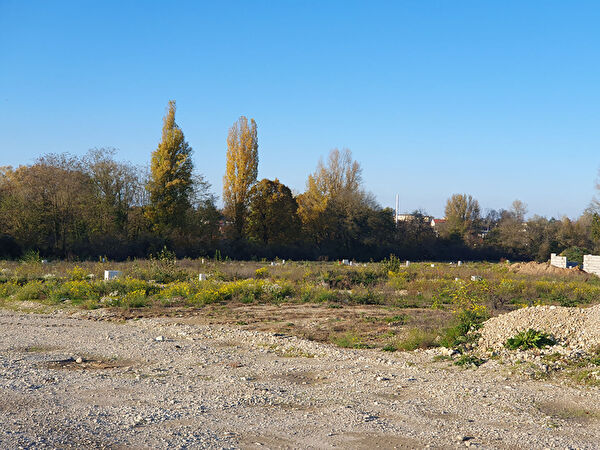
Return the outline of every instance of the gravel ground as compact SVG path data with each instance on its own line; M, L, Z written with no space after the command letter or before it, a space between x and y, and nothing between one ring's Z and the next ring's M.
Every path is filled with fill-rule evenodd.
M492 360L477 369L463 369L433 358L435 352L388 353L371 350L344 350L291 337L216 326L196 326L179 323L174 319L147 319L117 323L58 314L44 315L0 311L0 448L130 448L425 448L463 448L468 445L483 448L600 448L600 411L597 406L600 390L512 378L503 367Z

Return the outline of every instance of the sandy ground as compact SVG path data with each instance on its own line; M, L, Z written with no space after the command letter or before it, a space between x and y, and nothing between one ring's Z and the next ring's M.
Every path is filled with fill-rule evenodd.
M600 389L570 386L515 378L493 360L474 370L456 367L425 352L391 353L374 350L345 350L283 334L247 330L234 326L190 324L179 318L147 318L119 323L58 314L26 314L0 310L0 448L425 448L462 448L469 445L484 448L600 448Z

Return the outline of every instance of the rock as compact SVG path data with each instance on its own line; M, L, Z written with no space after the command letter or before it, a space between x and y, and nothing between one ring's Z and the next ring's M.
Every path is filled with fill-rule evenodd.
M160 335L160 336L155 337L155 341L161 342L166 340L165 339L164 336Z
M82 364L84 361L82 357L77 357L75 361L78 364Z

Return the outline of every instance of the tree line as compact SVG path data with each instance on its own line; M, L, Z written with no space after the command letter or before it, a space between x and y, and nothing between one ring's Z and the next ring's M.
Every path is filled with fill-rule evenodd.
M181 257L217 256L235 259L266 258L379 260L391 254L411 260L436 259L547 259L550 252L570 251L572 258L589 251L600 252L600 218L596 212L599 205L594 203L578 220L546 218L538 216L525 220L526 206L517 199L508 210L481 212L479 203L468 194L454 194L446 201L446 221L433 227L426 212L416 211L405 220L397 221L393 209L381 207L363 185L361 168L349 150L332 150L308 177L305 192L296 195L279 180L257 179L259 158L257 123L242 116L230 128L227 137L226 169L223 181L223 208L219 208L209 183L194 168L191 148L175 120L176 104L170 101L163 121L162 138L152 154L149 171L116 159L116 151L110 148L92 149L80 158L65 153L40 156L33 164L0 168L0 257L17 258L29 250L46 257L123 259L153 255L166 247Z

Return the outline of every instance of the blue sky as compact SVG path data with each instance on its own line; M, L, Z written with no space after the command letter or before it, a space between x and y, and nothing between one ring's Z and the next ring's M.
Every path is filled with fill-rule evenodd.
M29 164L40 154L51 152L82 154L92 147L116 147L120 159L146 165L158 143L167 101L177 100L177 119L194 151L195 166L211 183L220 196L225 163L227 129L242 114L256 119L259 129L259 178L278 178L296 191L303 192L307 176L331 148L350 148L363 168L365 187L374 193L382 206L393 206L396 192L400 194L401 210L423 209L439 217L451 193L471 193L484 208L508 208L516 197L527 203L531 214L578 216L589 204L600 165L600 6L599 2L529 1L398 1L390 2L316 1L140 2L126 1L0 1L0 165Z

